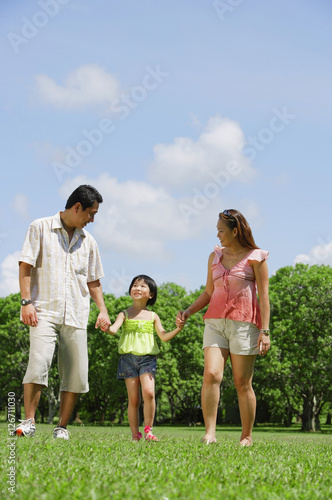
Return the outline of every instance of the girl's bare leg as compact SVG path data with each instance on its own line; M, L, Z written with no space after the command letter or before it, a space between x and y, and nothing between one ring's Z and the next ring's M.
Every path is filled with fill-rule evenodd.
M137 377L133 378L129 378L125 379L125 382L128 394L128 418L131 431L133 436L137 436L139 429L139 408L141 399L140 398L140 379Z
M156 405L155 400L155 381L154 376L150 373L145 373L140 376L141 385L142 389L142 395L144 403L144 409L143 407L145 425L152 428L154 420L155 414ZM152 432L147 433L152 435Z

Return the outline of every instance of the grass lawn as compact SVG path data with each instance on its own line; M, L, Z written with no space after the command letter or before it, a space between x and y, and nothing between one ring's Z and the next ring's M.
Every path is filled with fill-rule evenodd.
M200 442L203 432L202 427L154 427L155 434L160 438L160 443L131 443L129 427L70 427L70 441L52 439L53 426L38 424L34 439L24 438L10 439L7 424L3 422L0 426L1 445L1 497L26 500L107 499L117 500L130 499L158 500L187 499L199 500L204 499L258 499L287 499L308 500L332 498L332 429L325 427L322 432L303 434L297 428L285 429L269 427L254 428L254 447L242 449L238 444L240 428L218 427L217 445L205 445ZM8 491L7 475L10 471L9 457L15 458L15 492Z

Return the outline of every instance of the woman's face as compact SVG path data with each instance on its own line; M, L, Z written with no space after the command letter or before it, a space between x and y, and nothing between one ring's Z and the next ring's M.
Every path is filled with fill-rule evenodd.
M219 219L217 225L217 236L219 240L222 247L226 247L230 245L234 240L237 236L237 230L236 228L230 229L223 220L224 219Z

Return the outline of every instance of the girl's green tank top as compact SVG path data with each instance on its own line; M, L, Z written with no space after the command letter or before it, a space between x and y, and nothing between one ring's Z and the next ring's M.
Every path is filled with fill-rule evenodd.
M118 346L118 352L121 354L129 354L129 353L137 355L155 355L159 353L159 350L154 333L154 312L152 312L152 320L138 320L128 319L127 311L124 311L126 318L123 324Z

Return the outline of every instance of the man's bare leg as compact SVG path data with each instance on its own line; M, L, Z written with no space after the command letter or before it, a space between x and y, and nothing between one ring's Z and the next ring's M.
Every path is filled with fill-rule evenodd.
M26 420L31 419L35 420L35 415L39 402L41 394L42 388L43 386L39 384L29 383L24 384L24 398L25 418Z
M60 396L60 401L59 422L59 426L66 428L67 425L72 413L78 398L79 393L75 393L67 391L61 391Z

